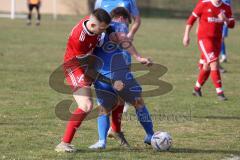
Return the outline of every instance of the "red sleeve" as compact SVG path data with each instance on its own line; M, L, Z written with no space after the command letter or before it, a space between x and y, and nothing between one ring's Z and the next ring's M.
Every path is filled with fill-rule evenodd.
M229 20L228 27L230 28L234 28L235 24L235 20L232 13L231 7L230 6L226 14L226 15Z
M201 17L203 9L203 3L201 2L199 2L193 11L191 16L188 18L187 23L189 25L193 25L194 23L197 19L197 18Z

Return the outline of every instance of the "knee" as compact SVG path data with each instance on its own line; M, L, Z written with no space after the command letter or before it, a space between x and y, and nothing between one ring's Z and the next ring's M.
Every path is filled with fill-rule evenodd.
M210 67L206 62L203 66L203 70L208 71L210 70Z
M142 98L138 98L140 99L136 99L135 102L134 107L137 108L141 108L144 104L144 102Z
M93 107L93 102L90 100L86 100L84 103L78 104L79 108L83 110L84 112L88 113L92 111Z
M218 70L218 68L219 66L217 61L215 61L211 63L210 66L211 70Z

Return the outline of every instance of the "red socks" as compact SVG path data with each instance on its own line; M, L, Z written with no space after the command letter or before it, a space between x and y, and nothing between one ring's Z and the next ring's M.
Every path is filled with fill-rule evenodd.
M196 90L200 90L201 88L207 80L210 74L210 70L204 70L203 68L201 69L200 70L200 71L197 82L196 81L196 85L194 89Z
M223 94L222 84L221 79L220 71L218 70L207 71L202 69L200 69L200 71L199 76L194 89L198 91L199 90L200 90L202 86L203 86L207 79L208 79L209 75L211 75L211 78L214 85L216 89L217 94Z
M72 115L67 125L64 136L62 140L63 142L67 143L71 143L72 140L75 134L75 133L80 125L87 115L87 113L83 111L79 108L77 108Z
M117 106L115 110L112 111L112 120L111 127L114 132L121 132L121 123L122 115L124 107L124 105L121 105Z
M220 71L218 70L212 70L211 73L211 77L214 85L216 89L217 94L223 94L222 84L221 79Z

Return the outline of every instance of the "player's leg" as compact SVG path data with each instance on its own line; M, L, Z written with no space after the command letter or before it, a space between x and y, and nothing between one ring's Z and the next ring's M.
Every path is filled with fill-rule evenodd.
M214 61L210 63L211 71L211 78L214 85L216 89L217 95L219 100L224 101L228 99L225 97L224 92L222 86L221 74L219 68L219 60L215 60L217 61Z
M111 130L114 132L121 132L121 122L124 106L124 102L118 102L120 103L116 106L115 106L113 111L112 112L111 126Z
M144 142L148 144L152 143L151 142L151 138L154 133L153 128L152 120L146 105L145 104L141 96L142 90L141 86L136 81L131 73L127 71L124 74L124 70L123 73L119 73L120 77L121 75L125 75L121 77L129 77L123 81L125 85L124 89L122 91L118 92L119 95L122 99L131 104L135 107L137 118L138 116L138 120L144 129L146 133L146 136Z
M106 148L107 140L107 135L110 125L109 115L111 111L112 111L114 106L116 106L118 102L118 98L116 94L111 85L103 83L99 81L97 81L94 83L97 100L97 102L99 106L99 114L97 122L98 122L98 132L99 138L98 142L97 142L89 147L91 149L104 149Z
M198 41L199 49L201 53L199 64L200 62L201 64L199 68L199 72L198 77L196 83L194 87L193 94L195 96L201 97L202 95L201 89L202 87L205 83L209 77L210 73L209 59L208 54L209 48L209 44L208 40L204 39L202 39Z
M210 68L206 61L202 58L200 60L201 66L199 66L199 73L198 78L195 85L193 93L194 96L198 96L201 97L202 95L201 89L203 85L204 85L208 78L210 74ZM203 57L202 54L201 57Z
M129 144L125 137L124 133L121 130L121 123L122 117L124 106L124 100L123 102L120 98L118 105L114 107L113 111L112 112L112 117L111 126L108 132L108 136L109 138L113 138L119 141L120 142L120 146L127 147L127 148L131 146Z
M36 25L39 26L40 24L41 19L40 8L40 3L36 5L37 15L37 20Z
M104 149L106 148L107 140L107 133L109 129L110 125L109 114L110 111L106 109L102 106L99 106L99 115L97 119L98 131L99 140L94 144L90 146L89 145L89 149Z
M77 150L71 145L70 145L76 132L87 115L92 109L93 107L93 105L91 97L91 91L90 87L86 87L84 88L80 88L74 92L73 96L76 101L78 105L78 108L74 111L67 124L64 135L62 139L62 142L57 146L55 150L58 152L73 152Z
M225 38L229 37L228 36L228 29L227 25L224 25L223 28L223 36L221 48L221 57L220 61L221 63L226 62L227 62L227 54L226 49Z
M90 111L92 110L93 106L91 90L90 85L91 85L91 81L84 77L83 71L77 67L74 71L70 68L66 68L65 71L67 83L70 85L73 91L73 96L76 102L77 102L78 108L74 111L67 124L62 141L55 149L58 152L73 152L77 150L71 145L71 143L76 132L80 125Z
M211 70L210 73L211 78L216 89L217 94L219 99L222 100L226 100L226 98L224 95L222 87L221 77L219 69L219 56L221 48L221 39L204 39L199 41L199 44L202 50L205 57L205 59L209 65Z
M138 100L137 98L135 104L133 104L136 110L136 114L138 118L138 120L144 129L146 133L145 140L144 138L144 143L149 144L150 146L151 142L151 139L154 133L152 120L149 112L146 105L145 104L142 98L139 98Z
M33 5L29 4L28 5L28 11L29 9L28 16L27 25L31 25L32 15Z

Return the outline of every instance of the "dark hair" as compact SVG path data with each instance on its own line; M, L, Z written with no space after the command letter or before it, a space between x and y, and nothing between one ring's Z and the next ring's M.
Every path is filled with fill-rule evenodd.
M126 8L122 7L117 7L110 12L112 13L110 13L112 18L117 18L121 16L125 19L128 19L130 24L132 21L131 16L129 12Z
M99 8L97 9L95 9L92 13L92 15L96 17L99 22L103 22L107 24L110 24L111 22L111 17L108 12L103 9Z

